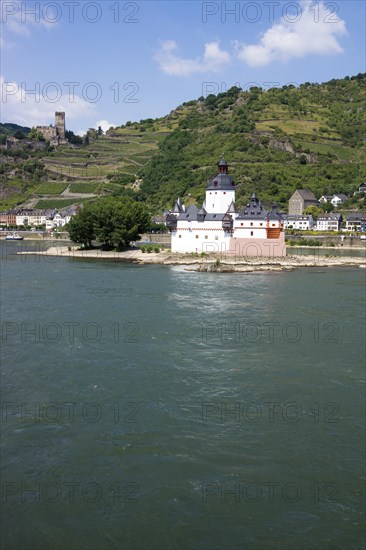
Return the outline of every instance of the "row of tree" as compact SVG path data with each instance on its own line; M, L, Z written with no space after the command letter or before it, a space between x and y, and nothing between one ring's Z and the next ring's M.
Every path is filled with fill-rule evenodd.
M68 229L71 240L87 248L91 248L94 242L101 244L103 249L115 249L120 250L128 246L131 241L135 241L140 239L140 234L146 231L151 222L151 216L146 206L127 197L122 198L106 197L94 202L86 203L82 209L71 220L68 226Z

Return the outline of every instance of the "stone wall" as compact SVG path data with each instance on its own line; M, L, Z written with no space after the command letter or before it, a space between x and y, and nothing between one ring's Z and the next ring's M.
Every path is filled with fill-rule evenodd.
M57 136L57 132L55 127L51 126L36 126L36 131L40 133L44 136L45 140L50 141L54 140Z

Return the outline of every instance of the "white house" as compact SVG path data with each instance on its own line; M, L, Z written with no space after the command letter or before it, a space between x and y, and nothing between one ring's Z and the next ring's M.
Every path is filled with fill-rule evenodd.
M339 193L341 194L334 194L330 201L333 206L336 207L340 206L344 202L347 200L347 196L343 194Z
M314 220L312 215L284 215L284 229L308 230L312 229L314 225Z
M173 252L223 252L243 256L264 256L269 257L286 255L286 251L283 228L283 220L275 204L271 211L265 210L254 193L247 206L238 210L235 205L235 185L233 179L228 173L228 163L223 159L218 163L219 173L211 179L206 189L206 197L201 209L192 204L186 209L178 198L173 209L166 217L166 224L171 233L171 248Z
M341 214L330 213L328 214L323 214L318 217L316 226L316 230L325 231L339 231L341 227L342 219L343 219Z
M45 212L40 210L19 210L16 215L16 226L38 226L46 224L47 216Z
M330 203L335 207L337 207L341 205L348 197L344 194L340 193L338 194L328 195L324 195L319 199L319 203Z
M331 201L332 197L332 195L324 195L319 198L319 203L327 203Z
M64 227L71 219L71 217L76 213L74 212L65 212L63 213L55 213L52 218L48 219L46 222L46 229L52 229L58 227Z
M366 230L366 214L360 213L356 213L352 214L349 214L346 221L346 229L350 231L362 231L362 232Z

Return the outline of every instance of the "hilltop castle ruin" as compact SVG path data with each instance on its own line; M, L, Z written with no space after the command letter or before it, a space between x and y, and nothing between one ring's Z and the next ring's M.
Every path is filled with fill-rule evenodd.
M45 139L45 140L49 141L51 145L56 146L67 143L67 140L65 134L65 112L55 112L55 125L45 126L37 126L35 131L42 133Z

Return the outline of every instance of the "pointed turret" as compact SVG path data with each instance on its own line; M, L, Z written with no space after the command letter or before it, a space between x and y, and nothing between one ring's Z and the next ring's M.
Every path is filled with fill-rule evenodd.
M202 222L204 221L207 213L204 207L203 207L198 211L197 216L197 221Z
M173 213L178 214L184 212L184 207L181 203L180 198L178 198L174 204Z
M232 201L228 209L227 213L232 214L237 212L234 201Z

